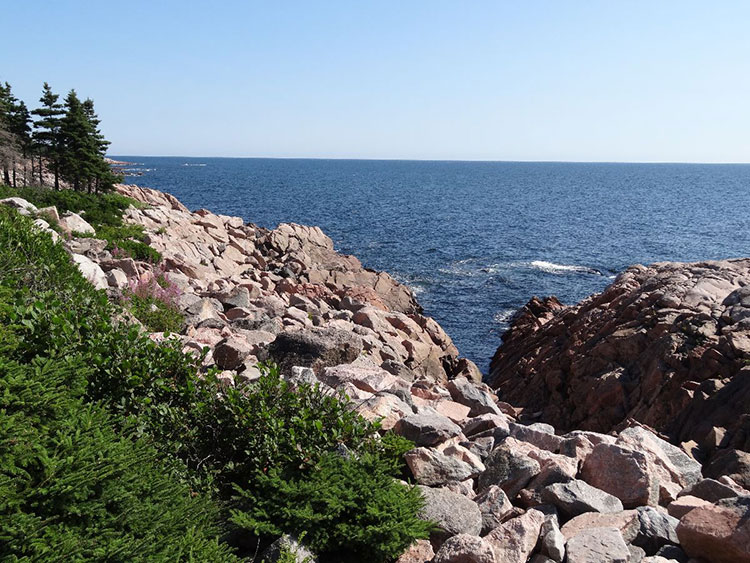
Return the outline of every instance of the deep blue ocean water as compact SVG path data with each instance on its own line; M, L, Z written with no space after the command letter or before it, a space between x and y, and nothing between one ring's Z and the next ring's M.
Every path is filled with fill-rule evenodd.
M513 312L532 296L555 295L570 304L604 288L618 272L631 264L670 260L690 261L750 256L750 165L549 163L271 159L246 159L116 156L135 163L125 181L170 192L191 209L203 207L271 228L284 221L319 226L333 239L339 251L356 255L366 266L387 271L413 288L427 313L437 319L454 340L462 354L476 361L484 373Z

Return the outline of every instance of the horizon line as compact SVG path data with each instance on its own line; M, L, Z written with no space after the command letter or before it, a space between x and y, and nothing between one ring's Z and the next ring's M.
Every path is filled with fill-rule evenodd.
M138 154L107 154L107 158L126 157L204 159L271 160L334 160L359 161L408 162L457 162L494 163L528 163L551 164L671 164L694 165L750 165L750 161L684 161L656 160L652 161L602 160L531 160L479 159L451 159L429 158L408 158L386 157L381 158L365 157L284 156L202 156L159 154L154 155Z

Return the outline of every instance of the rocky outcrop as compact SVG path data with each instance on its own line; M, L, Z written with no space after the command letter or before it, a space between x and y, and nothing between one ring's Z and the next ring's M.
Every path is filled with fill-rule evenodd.
M676 443L683 443L708 457L718 448L749 449L750 439L750 259L685 264L661 263L648 266L633 266L617 277L603 293L590 297L576 306L564 307L555 299L533 299L520 311L492 361L489 381L503 400L523 409L528 419L543 420L565 430L580 428L604 432L623 427L628 419L634 419L667 435Z
M149 244L163 255L161 269L183 293L196 299L183 298L188 321L186 344L196 349L215 340L209 330L216 330L221 338L240 340L248 337L244 331L263 331L277 336L256 349L242 360L273 359L287 372L295 365L312 367L317 372L326 367L352 362L361 355L372 365L402 378L424 377L442 382L463 374L480 379L479 370L469 361L460 357L450 338L434 320L421 314L421 308L410 291L387 274L366 269L355 257L342 255L335 251L333 243L319 228L285 223L270 231L247 223L240 218L214 214L204 209L191 213L173 196L138 186L118 186L119 192L142 203L141 207L130 206L125 214L125 221L144 227ZM226 363L227 369L243 371L237 361ZM139 276L148 272L147 264L138 264Z

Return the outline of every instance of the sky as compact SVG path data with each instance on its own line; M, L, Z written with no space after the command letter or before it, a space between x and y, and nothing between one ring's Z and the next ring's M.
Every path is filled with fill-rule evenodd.
M29 106L36 107L44 80L63 96L70 88L95 101L105 135L112 143L110 154L252 157L391 158L408 159L674 162L750 162L750 6L749 2L637 1L399 1L253 2L129 1L4 1L0 75Z

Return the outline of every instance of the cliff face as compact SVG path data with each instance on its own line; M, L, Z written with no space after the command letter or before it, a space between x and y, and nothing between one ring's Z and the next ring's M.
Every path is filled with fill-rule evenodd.
M678 442L696 441L704 454L711 454L717 447L750 448L750 260L729 260L691 264L661 263L648 266L633 266L618 277L603 293L588 298L576 306L564 307L554 299L533 299L519 313L492 360L489 382L504 400L525 408L525 414L564 429L583 428L607 433L633 418L671 436Z

